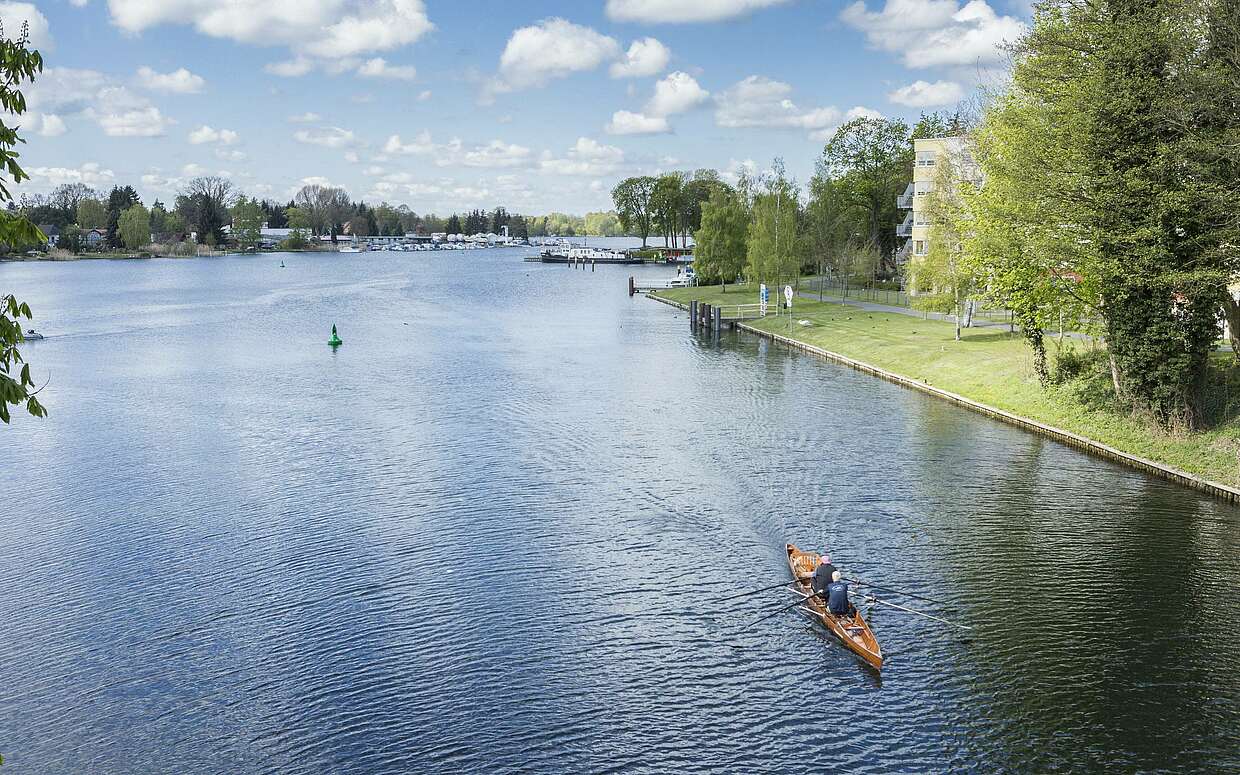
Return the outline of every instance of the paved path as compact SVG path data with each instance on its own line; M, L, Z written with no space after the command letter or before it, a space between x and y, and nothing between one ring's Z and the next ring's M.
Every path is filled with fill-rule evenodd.
M943 313L925 312L907 307L885 304L858 299L846 298L825 291L822 296L823 302L841 303L867 311L892 313L925 319L938 320L955 323L955 315ZM998 321L975 317L972 323L973 327L1002 327L1006 328L1010 325L1006 320ZM802 290L797 293L798 297L818 301L820 296L817 290Z

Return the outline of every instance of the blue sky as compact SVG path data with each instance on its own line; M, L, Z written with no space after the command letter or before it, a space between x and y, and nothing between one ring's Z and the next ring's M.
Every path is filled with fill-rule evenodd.
M777 155L801 181L808 178L826 137L852 115L881 115L914 120L920 112L951 107L1002 72L1001 43L1020 34L1029 12L1019 0L580 0L576 2L448 2L409 0L49 0L37 3L0 1L6 34L27 19L48 69L28 92L30 115L23 119L23 162L35 179L20 190L47 191L58 183L82 181L104 190L115 184L133 184L148 203L157 197L169 202L184 180L197 174L225 174L247 194L286 200L306 181L341 185L355 198L407 204L420 213L502 205L525 213L608 209L610 187L627 175L711 166L731 175L743 168L763 168Z

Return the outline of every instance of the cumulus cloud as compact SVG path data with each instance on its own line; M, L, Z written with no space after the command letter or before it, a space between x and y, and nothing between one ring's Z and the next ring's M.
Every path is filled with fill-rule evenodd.
M632 78L653 76L664 70L670 61L670 50L656 38L648 37L633 42L622 59L612 64L609 71L612 78Z
M403 142L400 135L394 134L389 137L384 146L384 152L390 154L406 155L425 154L436 150L430 132L425 130L416 136L413 142L409 143Z
M15 38L20 33L23 23L27 25L30 43L33 48L46 50L52 47L52 38L47 18L33 4L24 2L0 2L0 18L6 37Z
M686 111L704 103L710 97L709 92L703 89L693 77L681 71L677 71L670 74L656 83L653 95L646 105L645 112L650 115L663 117Z
M364 77L383 78L401 80L414 80L416 76L416 69L412 66L397 66L388 64L383 58L373 58L359 65L357 74Z
M893 103L918 108L934 107L955 104L963 99L965 93L963 87L959 83L942 80L932 83L922 80L918 80L911 84L899 88L887 94L889 100Z
M314 129L299 130L292 135L296 141L307 144L336 149L352 145L356 142L356 137L352 131L337 127L325 127Z
M431 99L432 95L432 90L422 90L417 96L417 101L423 102Z
M584 176L599 176L615 173L624 162L624 153L620 148L600 143L590 138L580 137L563 157L556 157L549 152L544 152L539 165L542 171L559 175Z
M32 186L49 189L67 183L82 183L92 187L101 187L112 185L116 179L112 170L103 168L100 164L92 162L83 164L77 168L55 167L41 167L27 168L26 171L31 177Z
M649 116L624 110L620 110L615 112L605 127L607 134L618 135L659 134L670 132L670 127L666 118L661 116Z
M213 151L216 158L225 161L238 162L246 160L248 158L246 153L235 149L217 148Z
M205 85L205 79L183 68L167 73L160 73L147 66L138 68L137 75L139 83L146 89L168 93L188 94L200 92Z
M108 0L113 24L126 31L137 33L162 25L188 25L207 36L260 45L282 44L313 57L333 59L395 49L416 42L433 28L421 0L310 0L303 2L280 0L264 2L237 0L222 2L215 0Z
M604 63L619 56L620 48L617 41L590 28L571 23L561 18L550 18L533 25L517 29L511 35L500 58L498 73L489 83L483 95L484 101L494 94L542 86L554 79L564 77L576 72L592 70Z
M836 107L801 108L791 100L792 86L786 83L755 75L746 78L729 88L717 99L716 120L719 126L732 128L745 127L820 129L839 122L842 114Z
M148 99L135 93L110 77L94 70L52 67L45 69L38 79L26 90L27 114L20 118L21 125L42 132L53 134L63 133L67 127L66 119L81 118L92 120L109 136L126 136L149 137L163 135L174 122L168 118Z
M789 0L694 0L690 2L683 0L607 0L606 13L613 21L650 23L673 23L714 22L734 18L754 11L785 3Z
M915 68L997 64L1003 56L1002 45L1016 39L1026 31L1026 25L1014 16L999 16L985 0L971 0L962 6L955 0L887 0L881 11L870 11L863 0L858 0L842 10L840 17L843 22L863 32L872 47L899 54L906 67Z
M292 123L315 123L321 121L321 115L313 112L306 112L301 114L290 116L287 120Z
M239 139L238 133L232 130L222 129L217 130L206 124L189 133L188 140L191 144L213 144L230 145L236 143Z

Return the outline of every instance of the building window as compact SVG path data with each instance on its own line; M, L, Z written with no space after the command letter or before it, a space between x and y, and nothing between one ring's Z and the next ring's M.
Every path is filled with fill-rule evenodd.
M932 181L917 181L915 184L915 192L917 196L923 196L934 190L934 185Z
M916 240L914 244L914 253L917 255L926 255L926 240Z
M935 166L936 160L936 154L932 151L923 151L916 154L916 164L920 167L928 167Z

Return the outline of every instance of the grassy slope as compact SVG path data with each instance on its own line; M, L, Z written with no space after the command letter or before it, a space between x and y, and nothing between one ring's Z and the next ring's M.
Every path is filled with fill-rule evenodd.
M1067 390L1042 390L1032 372L1032 355L1021 337L998 327L964 329L962 342L955 342L953 324L890 313L872 313L856 308L798 298L794 302L794 323L789 329L787 317L754 321L750 324L937 386L991 406L1067 430L1126 451L1224 484L1240 484L1240 459L1235 426L1227 425L1205 433L1172 435L1152 428L1140 419L1117 412L1087 408ZM757 291L731 285L726 295L717 286L659 291L660 296L684 303L695 298L715 305L756 302ZM812 321L809 327L794 324L801 319Z

